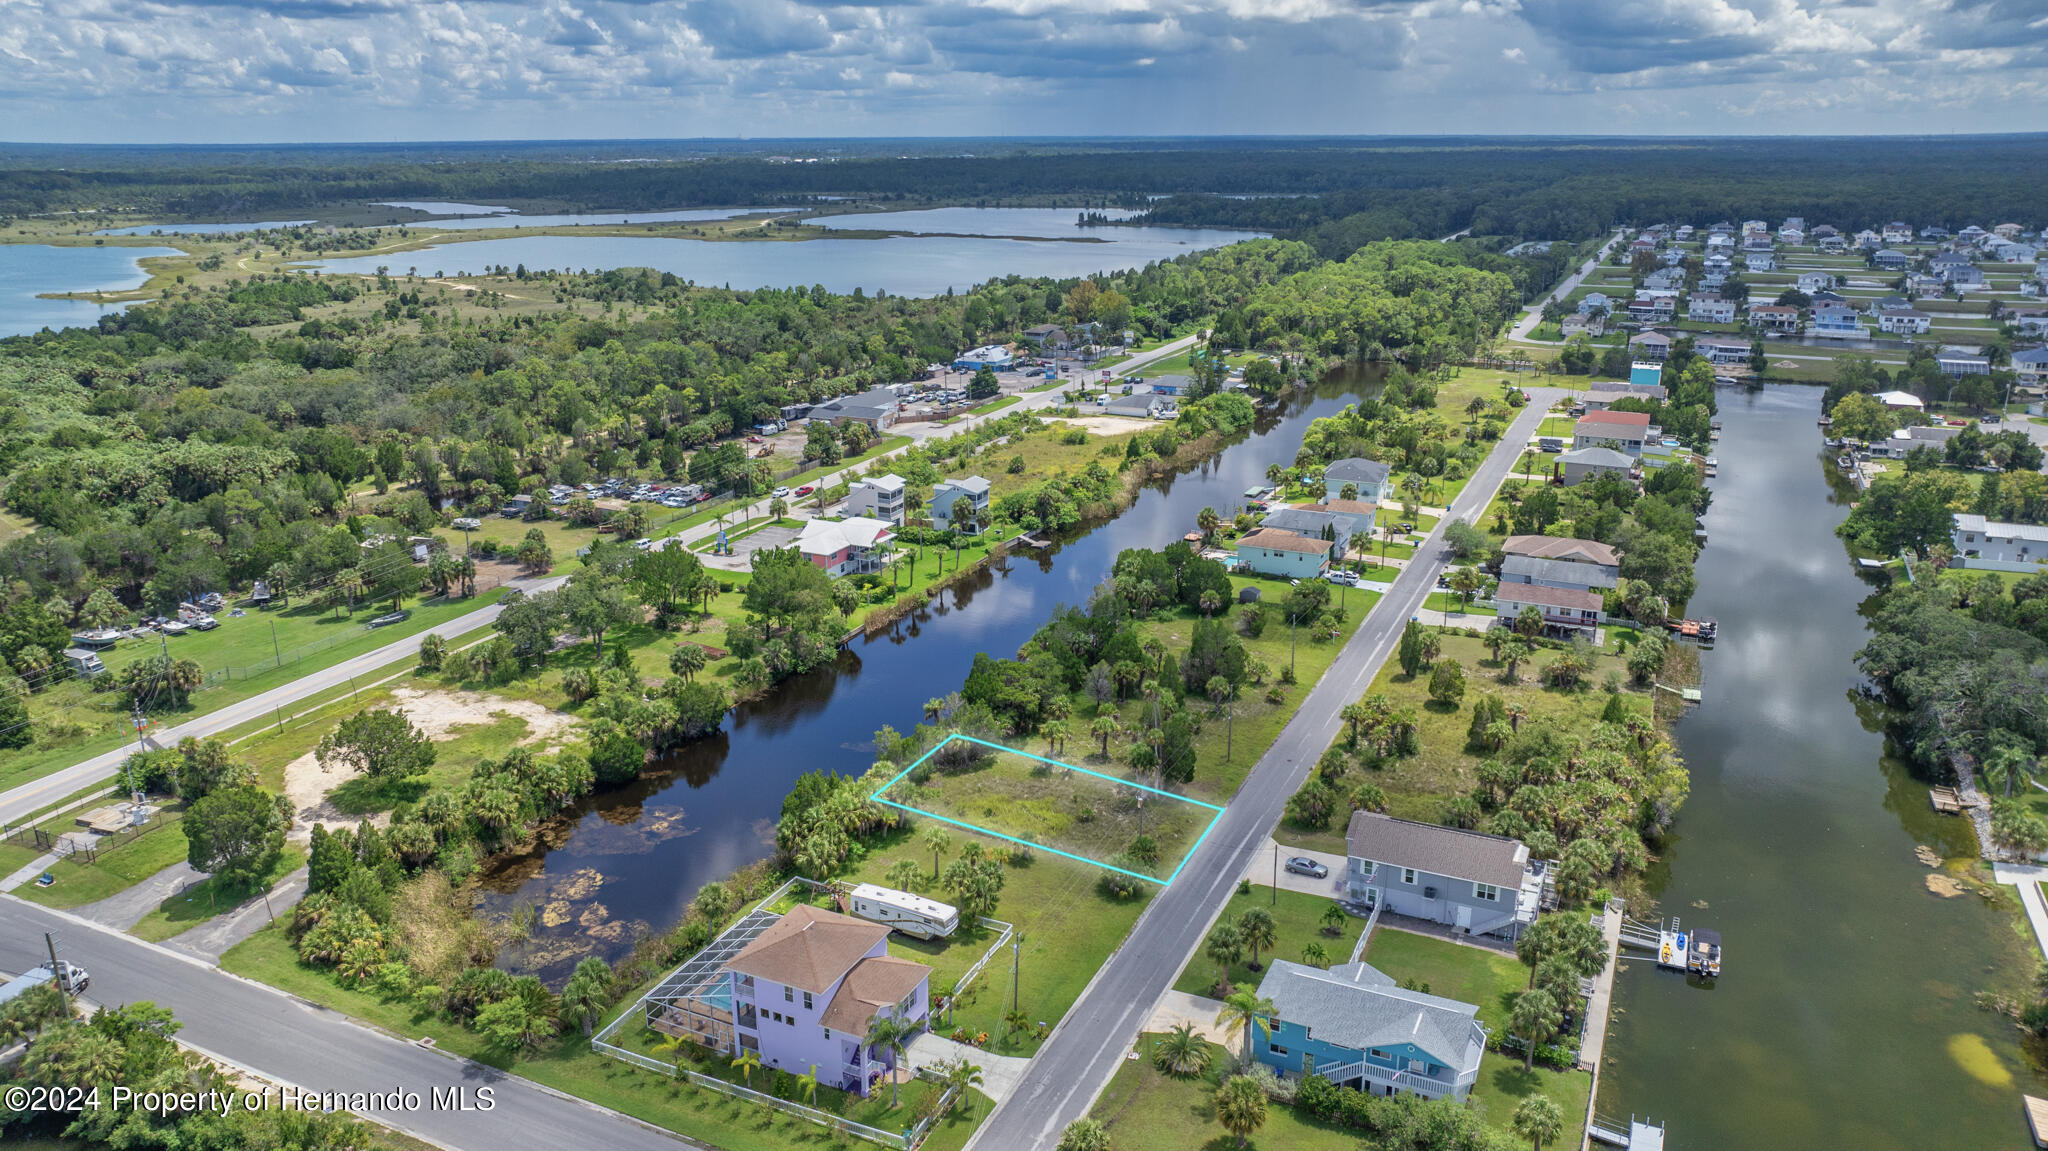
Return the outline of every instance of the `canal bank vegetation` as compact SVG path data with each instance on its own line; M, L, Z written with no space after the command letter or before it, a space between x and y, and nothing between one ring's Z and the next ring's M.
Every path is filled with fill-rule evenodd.
M1857 653L1858 662L1884 700L1896 709L1895 734L1917 767L1936 782L1971 774L1991 799L1990 843L1982 845L1992 856L2031 857L2048 849L2048 809L2032 782L2042 774L2042 754L2048 747L2048 693L2035 669L2047 655L2048 575L2010 576L1993 573L1958 579L1935 579L1940 564L1931 560L1918 565L1915 581L1886 590L1871 621L1872 639Z

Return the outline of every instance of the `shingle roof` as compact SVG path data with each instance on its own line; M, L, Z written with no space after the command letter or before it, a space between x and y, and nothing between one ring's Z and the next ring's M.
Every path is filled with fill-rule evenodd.
M1505 607L1512 605L1534 605L1565 610L1598 611L1604 606L1604 598L1598 593L1576 589L1555 588L1532 584L1504 583L1497 588L1495 602Z
M1532 580L1574 583L1584 587L1610 588L1616 586L1619 578L1616 570L1598 565L1524 556L1507 556L1501 566L1503 579L1514 576L1525 576Z
M1384 483L1390 475L1390 465L1379 461L1360 458L1349 458L1331 462L1324 470L1325 483Z
M1483 1050L1484 1036L1476 1021L1477 1006L1398 987L1391 978L1364 963L1347 964L1325 970L1284 960L1273 960L1257 994L1273 1002L1278 1018L1308 1027L1312 1038L1357 1051L1415 1045L1444 1065L1462 1071L1476 1067Z
M1618 566L1620 558L1613 548L1600 542L1566 537L1553 537L1541 535L1515 535L1504 541L1503 550L1506 555L1516 555Z
M801 904L756 938L728 964L730 970L815 993L823 993L855 967L875 945L887 937L888 927Z
M1330 542L1300 535L1293 531L1262 527L1245 534L1239 541L1240 548L1250 547L1307 554L1327 554L1332 546Z
M1347 832L1348 856L1425 871L1442 876L1504 887L1519 888L1529 850L1518 841L1472 831L1413 822L1363 810L1354 811Z
M1623 453L1607 448L1595 446L1562 453L1559 458L1562 463L1574 463L1591 466L1616 467L1628 470L1633 466L1632 458Z
M927 979L933 968L914 961L887 956L861 958L851 969L821 1017L822 1026L846 1033L865 1034L871 1021L879 1010L899 1003Z
M1262 527L1281 530L1318 539L1326 526L1333 528L1339 538L1371 531L1371 516L1328 512L1305 507L1301 508L1283 508L1269 514L1262 520Z
M951 488L974 494L987 493L991 487L990 481L978 475L961 478L941 481L938 487L942 489Z
M1613 425L1623 427L1639 433L1646 431L1650 421L1648 413L1604 411L1587 414L1578 420L1576 426L1582 430L1587 429L1589 425Z

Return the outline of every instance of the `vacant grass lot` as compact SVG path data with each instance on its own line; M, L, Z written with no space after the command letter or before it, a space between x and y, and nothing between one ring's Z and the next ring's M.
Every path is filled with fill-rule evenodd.
M1172 875L1217 814L1213 809L1153 791L1152 781L1136 781L1135 787L1086 769L1079 770L1008 751L991 751L960 772L941 768L925 773L957 748L974 746L956 735L911 775L897 781L883 792L885 800L1009 838L1163 880ZM1140 854L1140 836L1152 840L1149 852Z
M1339 935L1325 933L1321 919L1334 900L1301 892L1254 885L1249 893L1234 893L1217 921L1219 925L1233 923L1247 911L1256 908L1266 911L1274 920L1276 945L1261 954L1262 971L1252 971L1248 954L1230 966L1228 983L1256 990L1263 976L1263 967L1275 958L1304 963L1303 949L1312 943L1322 946L1327 957L1326 966L1347 963L1365 921L1347 916ZM1219 970L1215 963L1198 950L1173 984L1173 990L1206 997L1217 997Z

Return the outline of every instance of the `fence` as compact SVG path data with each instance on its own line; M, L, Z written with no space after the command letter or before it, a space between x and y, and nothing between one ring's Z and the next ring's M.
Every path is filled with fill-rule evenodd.
M948 1113L961 1089L956 1086L947 1086L928 1115L912 1126L896 1133L880 1130L823 1110L755 1090L623 1048L608 1041L631 1020L645 1020L645 994L592 1037L592 1050L623 1062L768 1107L837 1132L853 1135L901 1151L916 1151L940 1117ZM984 926L1002 929L996 941L955 984L955 993L969 985L1014 935L1013 924L983 917L978 920ZM755 904L753 911L767 910L800 885L820 893L834 890L831 885L796 875Z

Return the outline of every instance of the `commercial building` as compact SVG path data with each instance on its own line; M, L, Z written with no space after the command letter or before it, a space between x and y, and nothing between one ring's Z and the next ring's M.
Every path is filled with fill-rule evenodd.
M1000 345L987 345L962 352L952 364L954 371L975 372L985 367L995 371L1009 370L1014 365L1015 357L1007 347Z

